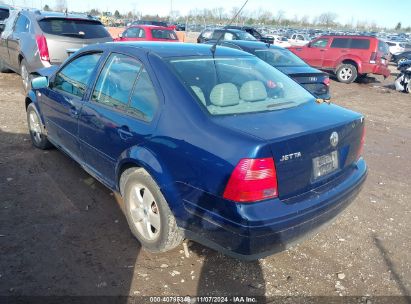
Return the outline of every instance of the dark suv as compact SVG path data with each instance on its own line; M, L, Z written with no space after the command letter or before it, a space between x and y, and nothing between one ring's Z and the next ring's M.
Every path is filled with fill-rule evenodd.
M113 41L110 35L100 21L96 20L90 16L78 14L69 14L53 12L45 12L33 10L22 10L17 13L11 15L8 19L4 30L0 38L0 71L2 72L8 69L17 72L22 76L23 82L23 87L26 91L29 87L29 74L37 70L52 65L60 65L66 58L77 50L87 45L92 44Z
M322 36L303 46L290 47L289 50L301 58L311 66L335 73L338 80L344 83L350 83L356 80L358 76L363 76L367 74L373 74L382 75L387 78L390 74L388 64L390 57L388 45L384 42L374 37L368 36Z

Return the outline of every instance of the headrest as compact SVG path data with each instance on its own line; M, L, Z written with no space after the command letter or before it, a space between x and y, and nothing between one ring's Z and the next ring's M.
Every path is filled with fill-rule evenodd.
M229 106L231 106L239 104L239 93L237 88L234 84L230 83L223 83L215 86L212 90L210 94L210 102L214 105L222 107Z
M240 91L240 98L245 101L251 102L263 100L267 99L267 93L266 89L264 85L261 81L247 81L241 86Z

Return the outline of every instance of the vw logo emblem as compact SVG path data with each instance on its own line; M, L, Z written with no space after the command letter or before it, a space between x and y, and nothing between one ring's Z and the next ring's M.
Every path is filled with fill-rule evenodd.
M336 147L338 143L339 139L338 133L337 132L333 132L330 137L330 142L332 146L332 147Z

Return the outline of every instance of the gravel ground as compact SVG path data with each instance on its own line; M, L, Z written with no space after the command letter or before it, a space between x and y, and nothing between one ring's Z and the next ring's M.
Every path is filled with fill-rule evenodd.
M365 114L367 123L367 138L365 148L365 157L369 166L369 175L363 190L351 206L330 226L311 239L286 251L255 262L243 262L227 257L193 242L188 242L189 257L184 253L183 246L165 254L151 254L144 251L130 233L116 196L82 170L75 162L57 150L41 151L32 147L27 130L23 96L21 92L19 75L12 74L0 74L0 296L27 295L202 295L331 296L390 296L411 295L411 209L410 205L411 189L411 95L401 94L392 90L393 76L384 81L379 78L362 83L346 85L332 81L331 86L333 102Z

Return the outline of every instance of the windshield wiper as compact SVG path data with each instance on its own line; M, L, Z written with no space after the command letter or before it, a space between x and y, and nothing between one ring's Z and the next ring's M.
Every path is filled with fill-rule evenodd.
M275 103L268 105L267 104L267 108L273 108L278 107L289 104L293 104L296 102L292 102L292 101L290 102Z

